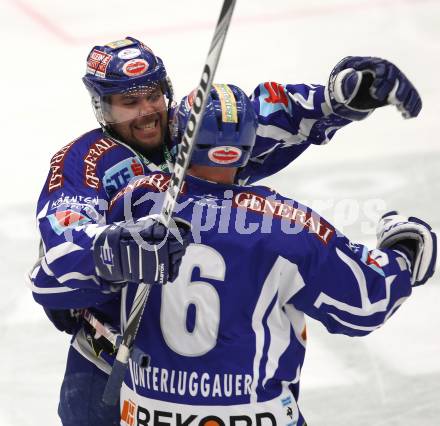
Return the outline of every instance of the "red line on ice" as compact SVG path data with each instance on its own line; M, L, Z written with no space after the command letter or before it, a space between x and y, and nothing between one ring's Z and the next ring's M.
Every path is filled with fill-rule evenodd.
M399 4L403 6L412 6L418 4L433 2L437 2L439 0L367 0L361 3L355 3L349 2L311 8L298 9L290 12L282 11L278 13L270 13L242 18L236 17L233 24L235 26L244 26L253 24L286 21L327 15L372 9L383 6L389 6ZM65 31L50 18L42 14L39 10L23 0L9 0L22 12L58 39L68 44L80 44L97 42L97 40L107 40L120 38L122 34L103 34L83 36L74 36ZM210 30L214 28L215 21L200 21L198 22L187 22L183 24L149 28L148 30L143 29L131 33L137 37L146 36L164 36Z

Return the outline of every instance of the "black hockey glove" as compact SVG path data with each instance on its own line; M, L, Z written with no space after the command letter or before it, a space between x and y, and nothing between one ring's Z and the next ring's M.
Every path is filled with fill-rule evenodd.
M419 94L413 85L407 78L394 64L382 58L349 56L341 60L332 71L330 75L326 94L331 107L335 114L351 120L361 120L365 118L376 108L388 105L394 105L401 111L404 118L417 117L422 107L422 102Z
M127 282L155 284L165 284L169 281L173 281L177 276L181 261L191 237L190 226L187 222L176 218L174 224L168 228L151 216L135 222L123 222L106 227L94 242L93 251L97 274L107 284L105 289L111 289Z
M72 309L66 309L60 310L44 308L44 310L47 316L57 329L72 335L76 333L80 327L81 323L80 318L76 311Z

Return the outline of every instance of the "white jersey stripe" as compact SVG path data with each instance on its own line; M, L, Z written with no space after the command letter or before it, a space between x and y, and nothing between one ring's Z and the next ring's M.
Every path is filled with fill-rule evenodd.
M342 311L354 315L365 317L372 315L379 312L386 312L387 310L391 295L391 285L396 277L395 275L387 277L385 280L385 298L374 303L369 300L365 275L359 265L336 247L336 251L341 260L350 268L355 278L358 285L360 295L361 307L353 306L335 299L322 292L320 294L313 305L318 309L323 304L333 306Z
M256 389L258 385L259 377L259 371L261 359L263 355L263 350L265 338L264 333L263 318L276 293L277 289L276 285L280 274L280 267L277 259L267 277L264 283L252 317L252 328L255 334L255 354L253 364L253 380L251 388L251 403L257 403L257 396Z
M349 323L342 320L337 316L334 314L330 313L328 314L338 322L346 326L356 330L369 331L373 331L377 329L383 325L388 319L398 308L407 298L408 297L404 297L399 299L395 302L395 303L391 309L390 307L388 314L387 314L382 322L376 325L368 327L364 326L360 326Z
M289 299L301 289L305 285L297 265L279 256L278 260L282 268L279 278L278 295L277 299L269 316L267 322L271 341L268 350L268 361L266 365L265 376L262 382L263 386L272 378L279 366L279 359L288 347L290 343L290 333L291 325L288 316L282 308Z
M50 269L47 264L46 259L43 257L41 260L40 265L41 263L41 267L46 274L46 275L50 276L54 276L54 274Z
M251 397L251 403L257 402L257 397L256 390L260 377L259 373L261 360L263 356L263 349L265 342L265 337L263 319L270 305L280 288L284 299L287 297L286 286L291 285L293 294L304 284L299 281L295 287L291 276L297 276L297 266L280 256L279 256L270 271L264 283L252 317L252 327L255 334L256 342L256 349L253 364L253 377ZM273 363L269 367L269 373L266 372L262 382L267 381L266 377L277 369L279 358L286 348L283 342L277 341L273 348L269 347L269 353L272 358L271 363L276 359L276 367ZM284 321L281 317L277 320L282 322L281 326L286 328L290 332L290 328L286 316ZM275 327L276 322L276 318L272 318L268 321L269 331L271 327ZM274 304L274 309L279 309L278 300ZM286 334L287 338L287 343L289 343L289 334Z
M31 278L28 274L26 274L25 279L26 285L30 288L33 293L40 294L50 294L63 293L70 292L78 290L79 289L75 289L68 287L62 286L64 287L45 287L47 288L39 287L35 286Z
M34 267L35 268L28 273L30 274L26 274L27 279L29 279L34 280L37 275L40 269L41 269L41 265L39 264L38 264Z
M293 329L295 335L298 341L306 348L306 342L303 337L302 334L306 326L306 323L304 313L298 310L292 305L286 305L284 308L286 314L289 319L291 325Z
M367 331L371 331L375 330L380 327L383 323L377 324L379 325L369 326L362 326L353 324L345 321L341 319L336 315L332 313L329 313L329 317L330 315L334 320L347 327L357 330Z
M56 260L66 255L76 251L83 250L83 248L71 242L65 242L48 250L45 256L47 263L50 264Z
M85 275L78 272L70 272L59 277L58 280L61 283L65 283L66 281L73 280L78 280L82 281L91 280L95 282L98 286L100 284L96 276L92 275Z
M288 144L293 145L298 145L304 142L307 138L300 134L293 134L285 130L273 125L259 125L257 129L257 135L261 137L271 138L277 141L283 141Z
M267 325L269 330L270 342L267 355L267 361L265 369L265 376L262 382L263 387L273 377L279 365L279 359L288 347L290 342L290 323L287 317L281 309L278 297L267 320Z
M49 200L44 206L42 209L37 215L36 219L39 220L44 218L47 214L49 205Z

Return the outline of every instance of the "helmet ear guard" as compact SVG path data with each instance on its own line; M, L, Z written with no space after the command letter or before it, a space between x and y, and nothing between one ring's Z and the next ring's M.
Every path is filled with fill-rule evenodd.
M172 102L174 98L174 91L173 86L171 80L167 74L164 82L163 80L161 83L164 94L166 94L169 100L169 102Z
M255 142L257 125L257 117L252 103L248 96L238 87L225 84L214 84L210 92L191 159L191 164L203 165L214 167L242 167L246 165ZM171 126L171 137L175 143L179 143L183 136L190 114L195 95L193 91L187 96L183 98L174 114Z
M91 97L92 105L95 116L97 120L101 125L105 125L105 122L103 109L101 103L100 97L94 94L90 93Z

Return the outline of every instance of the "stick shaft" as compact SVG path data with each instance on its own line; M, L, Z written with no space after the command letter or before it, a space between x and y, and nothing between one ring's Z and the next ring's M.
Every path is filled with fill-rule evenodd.
M195 140L198 134L202 118L220 57L235 5L236 0L224 0L223 5L215 30L214 34L192 108L186 129L179 147L179 150L170 183L166 193L160 219L166 226L170 225L171 217L184 181L188 167L190 163ZM117 358L104 391L103 401L110 405L115 405L119 399L119 395L133 344L142 318L143 313L151 288L151 284L139 283L133 304L118 352Z
M82 315L85 320L101 335L105 338L116 347L120 344L118 339L119 335L115 333L103 324L88 310L82 310Z
M174 167L174 171L171 177L169 186L166 193L164 202L161 213L165 224L168 226L170 222L172 213L176 204L178 196L182 188L184 180L191 158L194 146L194 142L197 137L201 123L202 115L205 109L208 98L224 43L231 19L236 0L225 0L223 6L215 31L208 54L207 58L193 104L187 126L181 142L179 145L179 150Z

